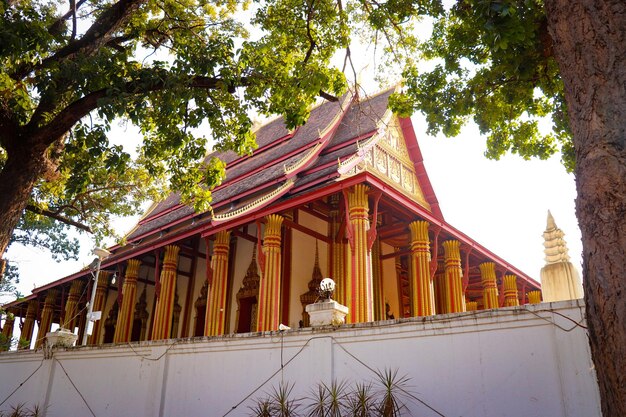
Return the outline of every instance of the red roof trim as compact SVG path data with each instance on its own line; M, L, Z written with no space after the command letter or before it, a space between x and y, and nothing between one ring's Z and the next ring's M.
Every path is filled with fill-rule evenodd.
M424 194L424 197L431 207L431 211L438 217L443 220L444 218L435 193L427 173L423 162L423 158L415 132L410 118L399 118L399 122L411 160L412 160L419 184Z
M357 137L347 140L328 149L324 152L325 154L333 152L333 151L338 150L353 144L364 139L368 139L378 132L378 128L374 130L369 132L361 135Z
M276 146L289 139L293 137L300 127L298 127L283 137L271 141L267 144L254 150L252 154L243 156L236 159L227 164L227 169L236 166L245 161L257 155L266 151L271 148ZM269 122L269 123L263 126L263 127L268 125L273 122Z

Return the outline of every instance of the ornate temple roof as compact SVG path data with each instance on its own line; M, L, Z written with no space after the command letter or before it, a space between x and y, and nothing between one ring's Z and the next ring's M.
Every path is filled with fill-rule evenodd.
M337 102L326 102L313 109L307 123L291 132L286 129L282 118L276 119L256 131L258 147L250 156L238 156L234 152L212 153L207 158L216 157L227 163L225 181L212 191L212 206L215 215L214 220L228 220L230 214L238 210L242 212L246 205L253 204L250 209L259 208L255 197L268 194L282 186L290 191L275 197L283 200L305 193L311 188L319 188L336 181L341 175L338 164L357 154L360 144L373 136L386 126L381 123L387 113L388 98L394 90L390 89L364 100L358 100L346 95ZM181 204L179 194L172 194L152 208L127 236L127 242L137 241L166 226L170 227L179 222L196 215L192 208ZM419 173L421 183L425 184L429 191L425 196L427 206L435 207L435 216L442 218L435 195L424 170Z
M367 182L372 188L383 194L385 205L410 217L419 217L430 222L433 227L443 232L442 237L458 239L472 255L492 260L505 270L516 275L538 289L538 283L446 222L425 169L417 139L410 118L396 118L388 108L388 100L394 89L363 98L346 95L335 102L325 102L311 110L310 119L302 126L290 132L280 117L260 127L256 132L258 147L251 155L240 156L231 151L210 153L206 158L217 157L226 163L226 177L221 185L212 190L212 213L196 213L191 207L181 204L180 196L174 193L152 206L126 237L126 246L117 245L111 248L112 255L103 262L102 267L106 268L191 236L209 236L219 231L253 222L268 214L285 210L339 192L357 183ZM35 289L35 295L85 275L87 271L83 270Z

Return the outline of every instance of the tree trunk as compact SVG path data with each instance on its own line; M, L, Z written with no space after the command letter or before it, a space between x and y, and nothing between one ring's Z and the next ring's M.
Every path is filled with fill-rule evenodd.
M0 175L0 217L0 256L3 255L7 248L14 230L29 200L33 187L37 180L45 170L46 165L45 152L36 148L29 148L27 152L10 152ZM3 277L0 276L0 283Z
M583 246L583 276L590 345L598 380L603 416L626 417L626 2L622 0L545 0L549 30L554 42L554 51L562 76L576 153L577 216L581 227Z

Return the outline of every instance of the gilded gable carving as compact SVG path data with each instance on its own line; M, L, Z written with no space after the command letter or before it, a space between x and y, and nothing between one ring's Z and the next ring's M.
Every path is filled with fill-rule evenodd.
M339 164L339 172L344 176L351 176L364 171L370 172L429 210L431 206L427 203L419 184L414 167L409 155L404 138L396 124L390 123L390 125L368 140L360 144L358 153Z

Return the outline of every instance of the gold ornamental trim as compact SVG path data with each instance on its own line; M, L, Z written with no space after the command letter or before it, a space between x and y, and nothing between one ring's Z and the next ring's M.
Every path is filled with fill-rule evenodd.
M221 222L231 220L241 216L249 212L256 210L275 199L278 198L288 191L295 183L295 179L290 178L279 187L271 192L248 204L233 211L213 216L213 222Z

